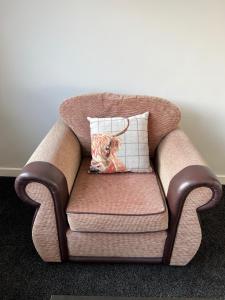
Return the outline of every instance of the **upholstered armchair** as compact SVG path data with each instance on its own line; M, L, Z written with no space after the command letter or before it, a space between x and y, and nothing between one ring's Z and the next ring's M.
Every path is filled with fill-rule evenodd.
M68 99L60 107L60 118L55 124L34 152L15 181L16 192L21 199L36 206L36 211L32 228L32 236L35 247L42 259L47 262L61 262L66 260L85 261L139 262L162 263L172 265L185 265L191 261L200 246L202 235L198 216L198 212L211 208L218 203L222 194L221 185L184 132L179 128L180 112L176 106L168 101L156 97L138 96L129 96L105 94L85 95ZM117 116L126 117L142 113L149 110L149 149L154 171L150 173L96 174L89 174L88 169L90 158L90 132L87 117L110 117Z

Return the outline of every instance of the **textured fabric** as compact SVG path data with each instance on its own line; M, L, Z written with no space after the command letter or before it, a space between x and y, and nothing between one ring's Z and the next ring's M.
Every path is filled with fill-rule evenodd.
M46 136L39 145L30 158L27 164L34 161L43 161L48 162L52 164L62 171L66 178L69 192L70 192L80 163L80 146L78 141L76 137L69 127L60 120L58 120L51 129Z
M56 220L54 212L54 205L52 197L47 187L42 184L38 183L29 183L26 187L26 192L29 197L36 202L41 204L35 217L32 229L32 234L33 242L37 251L43 260L49 262L61 262L60 254L58 236L56 224Z
M89 118L91 134L91 150L92 158L90 170L95 172L104 173L127 172L127 171L136 172L150 172L152 171L149 158L148 135L148 120L149 112L127 118L122 118L118 117L114 118Z
M196 211L197 208L207 202L211 199L212 193L210 189L201 187L196 189L191 192L185 201L178 228L178 230L174 247L171 260L171 265L185 265L191 260L197 251L201 242L201 229ZM167 194L170 181L175 175L187 166L196 165L206 165L206 163L191 142L185 133L180 129L176 129L168 134L159 145L157 153L157 161L158 173L161 180L164 191Z
M104 93L100 94L85 95L71 98L63 102L60 107L60 114L66 124L74 131L80 142L83 149L84 154L90 155L91 145L89 123L86 117L127 117L143 113L147 111L150 113L148 128L149 138L149 145L150 155L153 156L155 149L162 138L169 132L177 127L180 120L180 112L178 108L168 101L156 97L140 96L134 96L111 94Z
M211 189L204 187L200 187L192 191L188 196L185 202L179 224L173 250L170 265L185 265L189 263L196 253L200 246L202 237L201 230L197 213L196 214L196 209L201 206L207 203L212 197L212 193Z
M163 139L158 148L157 153L157 171L161 180L164 190L165 194L167 194L168 189L170 181L175 175L183 169L188 166L195 165L206 165L206 163L201 156L185 133L180 129L176 129L171 132Z
M167 235L166 231L156 232L152 233L126 234L122 234L114 233L116 234L98 233L86 233L72 232L71 230L67 230L67 235L69 255L72 256L113 257L162 257L165 241Z
M75 231L94 232L143 232L164 230L168 228L168 212L159 188L155 173L95 174L88 174L88 170L90 159L84 159L81 164L67 207L67 214L68 220L71 230Z

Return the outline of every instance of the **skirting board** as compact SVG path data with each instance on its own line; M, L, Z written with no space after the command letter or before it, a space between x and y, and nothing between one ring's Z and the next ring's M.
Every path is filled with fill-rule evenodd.
M222 185L225 185L225 175L217 175L217 176L220 181Z
M9 177L16 177L21 172L21 168L14 168L0 167L0 176Z
M0 167L0 176L11 177L15 177L20 174L21 168L14 168ZM218 179L220 180L221 184L225 185L225 175L219 174L221 175L217 175Z

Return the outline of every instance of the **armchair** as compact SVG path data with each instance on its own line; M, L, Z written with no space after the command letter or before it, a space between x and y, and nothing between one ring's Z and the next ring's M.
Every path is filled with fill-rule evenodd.
M201 229L198 218L198 212L213 207L220 199L222 195L221 185L183 131L178 128L180 117L180 111L175 105L163 99L144 96L128 96L104 93L71 98L63 102L60 108L60 118L37 148L15 181L15 188L18 195L21 199L37 207L32 228L32 237L36 250L44 261L51 262L61 262L66 260L85 261L143 262L162 263L173 265L185 265L194 257L201 243ZM124 116L128 116L144 112L150 111L149 130L149 141L150 155L154 164L154 172L149 174L106 174L96 175L87 173L90 153L90 139L89 124L85 117Z

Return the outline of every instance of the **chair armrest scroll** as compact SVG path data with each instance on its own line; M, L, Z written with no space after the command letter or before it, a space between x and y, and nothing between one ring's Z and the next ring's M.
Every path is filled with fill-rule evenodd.
M185 168L174 176L170 182L167 195L167 202L170 216L169 219L169 225L168 236L165 247L164 256L164 262L169 264L173 249L179 223L184 205L184 204L189 194L196 189L202 187L206 187L212 191L212 195L211 199L201 199L205 202L200 201L202 205L198 206L198 204L193 204L193 207L197 212L212 208L214 206L219 202L222 196L222 187L220 183L216 177L211 171L208 167L200 165L193 165ZM193 214L197 213L194 210Z
M34 217L32 230L33 240L37 250L43 259L47 261L65 260L67 255L66 231L68 226L65 209L80 163L80 145L77 138L67 125L62 122L62 120L58 120L51 129L32 155L20 174L16 179L15 184L15 188L18 195L24 201L36 206L36 213ZM51 255L52 250L47 253L46 249L55 249L55 256ZM51 226L48 225L51 221Z
M40 183L47 187L51 194L54 205L54 212L55 216L58 235L59 244L61 260L66 260L67 256L67 244L65 232L66 232L68 226L66 217L65 212L65 206L67 202L69 196L66 178L62 172L57 168L53 165L47 162L40 161L36 161L28 164L24 167L20 175L16 178L15 183L15 188L18 195L22 200L28 203L33 205L38 209L41 204L30 198L26 191L26 186L30 183ZM37 215L37 211L35 215Z
M198 249L201 238L201 231L198 219L197 212L210 208L218 203L222 195L222 186L216 177L207 166L206 162L202 158L200 154L185 133L181 129L177 128L171 132L161 141L157 150L156 168L164 190L166 195L169 213L169 224L168 235L165 247L164 256L164 261L169 264L173 251L173 258L177 250L186 249L186 258L182 260L182 264L187 263L191 256ZM188 251L188 240L192 235L196 242L190 250L191 244ZM194 238L193 228L196 229ZM179 231L179 237L176 236ZM183 235L186 234L186 239ZM176 251L174 252L174 246Z

